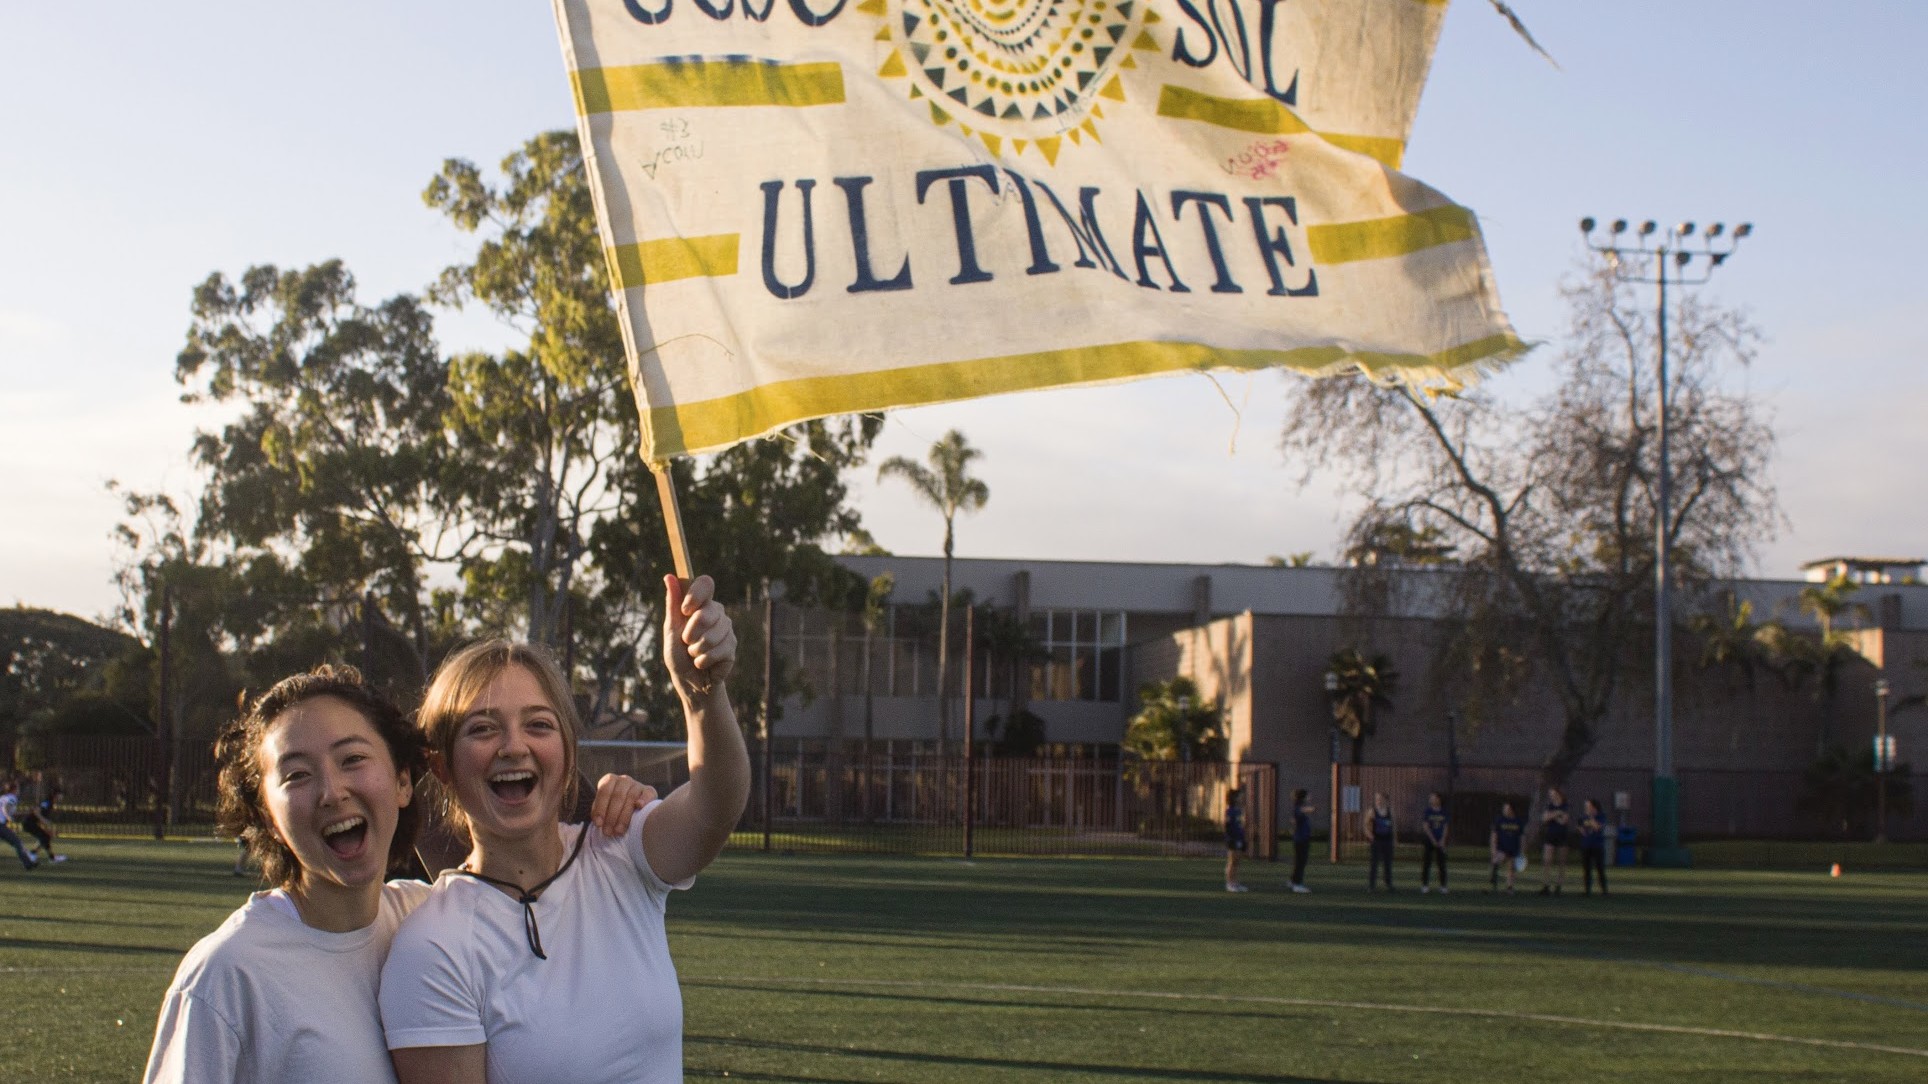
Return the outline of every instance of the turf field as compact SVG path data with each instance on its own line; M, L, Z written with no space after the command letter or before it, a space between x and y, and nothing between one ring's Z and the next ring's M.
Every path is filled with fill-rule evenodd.
M1928 1078L1928 873L1854 874L1617 871L1613 898L1487 896L1466 863L1454 895L1365 895L1362 866L1313 868L1311 896L1284 895L1282 866L1249 864L1250 894L1223 893L1217 863L1197 860L955 861L951 859L729 855L671 906L671 936L687 999L686 1062L690 1079L935 1082L942 1081L1920 1081ZM0 1068L11 1081L136 1080L160 995L182 950L238 904L248 885L231 876L228 845L78 841L69 864L28 874L9 863L0 873Z

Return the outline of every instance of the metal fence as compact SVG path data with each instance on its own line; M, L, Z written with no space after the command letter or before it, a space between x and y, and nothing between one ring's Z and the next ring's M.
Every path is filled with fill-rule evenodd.
M63 791L56 819L65 830L107 836L213 835L217 782L211 741L179 741L169 749L155 739L125 737L36 737L0 746L0 763L12 768L21 781L21 806L36 803L57 786Z
M1275 858L1277 845L1276 766L1268 763L1156 762L1078 757L1029 759L979 758L972 764L909 741L837 746L821 742L779 740L765 775L761 750L752 750L753 793L732 845L760 849L897 853L1068 855L1176 855L1217 853L1223 849L1223 820L1229 788L1239 786L1245 799L1247 834L1252 857ZM160 741L140 738L62 738L0 745L0 761L23 777L22 803L34 802L57 785L64 790L58 821L69 831L97 835L213 835L217 776L210 742L174 742L171 762ZM608 771L628 774L667 793L688 780L688 760L680 743L583 742L579 766L591 781Z
M969 766L962 756L941 756L913 743L880 743L866 753L861 744L840 748L806 740L780 741L771 751L767 778L760 757L753 758L753 791L741 828L753 845L788 850L1055 855L1210 854L1222 851L1228 790L1237 786L1244 797L1248 841L1254 858L1277 856L1276 766L1268 763L1168 762L1081 758L980 758Z
M1443 765L1333 765L1328 810L1334 861L1367 841L1363 815L1376 793L1386 792L1397 817L1402 842L1419 842L1418 814L1433 791L1450 796L1456 844L1480 844L1502 801L1512 800L1520 816L1529 818L1539 791L1538 769L1517 767L1461 767L1453 778ZM1803 772L1691 769L1678 771L1680 832L1684 840L1811 840L1832 835L1798 805L1804 786ZM1574 772L1563 788L1576 816L1587 798L1599 801L1613 823L1632 825L1644 832L1651 823L1652 770L1643 768L1583 768ZM1891 813L1886 832L1891 841L1928 840L1928 806L1918 805L1909 817Z

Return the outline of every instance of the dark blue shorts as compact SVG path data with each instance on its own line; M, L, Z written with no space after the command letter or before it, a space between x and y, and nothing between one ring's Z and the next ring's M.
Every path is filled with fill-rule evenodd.
M1244 851L1246 848L1246 839L1243 833L1231 834L1228 833L1226 837L1226 849L1229 851Z

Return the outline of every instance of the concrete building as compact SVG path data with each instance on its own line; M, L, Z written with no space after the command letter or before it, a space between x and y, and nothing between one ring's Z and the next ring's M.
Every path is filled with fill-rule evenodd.
M1449 733L1449 709L1430 670L1442 626L1424 601L1433 578L1455 575L1450 569L1407 571L1406 613L1365 623L1342 616L1339 569L978 559L954 562L954 587L1025 621L1050 658L1022 673L978 673L979 738L987 720L1023 706L1045 721L1047 742L1087 747L1116 746L1137 706L1135 692L1142 683L1186 674L1227 713L1233 759L1276 762L1281 792L1300 785L1323 792L1334 750L1324 674L1332 652L1349 645L1390 656L1401 676L1398 696L1362 750L1365 764L1444 764L1452 740L1462 765L1535 767L1555 748L1563 717L1547 689L1533 689L1486 721ZM1824 734L1854 750L1867 746L1876 724L1875 680L1887 678L1895 706L1928 687L1928 585L1870 579L1853 594L1848 633L1859 655L1842 669L1832 698L1773 676L1701 668L1695 638L1681 635L1676 670L1676 764L1681 769L1798 773L1812 762ZM889 606L867 639L860 616L778 607L778 651L801 670L812 695L786 702L776 737L929 741L937 739L936 666L924 603L936 600L943 572L940 558L849 556L838 560L867 579L888 572L896 579ZM1654 758L1651 684L1637 665L1623 685L1586 765L1604 769L1650 769ZM1751 604L1755 621L1776 619L1795 631L1815 629L1798 602L1807 581L1748 580L1725 584L1699 607L1725 610L1729 600ZM1903 760L1928 746L1928 709L1896 712L1889 721Z

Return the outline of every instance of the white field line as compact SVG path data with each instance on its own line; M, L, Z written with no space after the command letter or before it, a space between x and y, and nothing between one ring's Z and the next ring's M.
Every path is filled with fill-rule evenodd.
M1104 989L1018 984L960 983L908 980L712 976L686 979L691 982L718 982L836 987L840 986L937 989L941 990L1044 994L1179 1001L1193 1001L1390 1012L1536 1022L1603 1029L1732 1039L1873 1052L1928 1058L1928 1049L1717 1028L1610 1020L1529 1012L1269 996Z

